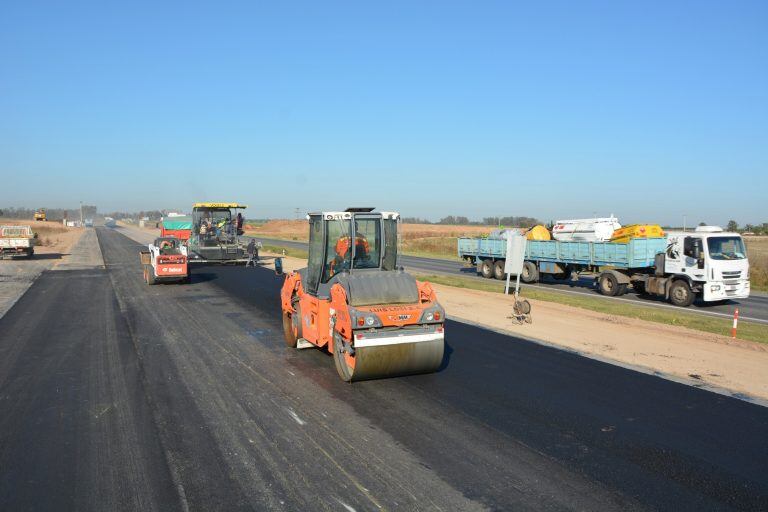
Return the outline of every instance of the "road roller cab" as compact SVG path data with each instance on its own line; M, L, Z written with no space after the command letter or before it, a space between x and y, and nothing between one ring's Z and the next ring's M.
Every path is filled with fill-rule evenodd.
M399 214L391 212L374 212L372 208L350 208L343 212L322 212L308 214L310 232L308 266L287 276L281 292L285 341L291 347L319 347L333 354L338 373L344 381L358 380L435 371L442 364L444 344L444 311L429 283L417 281L398 266L398 240Z

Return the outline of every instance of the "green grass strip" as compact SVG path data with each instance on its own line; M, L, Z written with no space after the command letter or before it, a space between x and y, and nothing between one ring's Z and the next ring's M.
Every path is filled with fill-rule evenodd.
M676 310L624 303L619 301L575 294L559 293L521 285L522 294L526 298L568 305L602 313L633 318L664 324L684 327L700 331L726 336L730 336L731 332L732 320L726 317L721 318L685 312L682 308ZM434 283L460 288L499 293L503 293L505 285L502 281L476 279L457 276L426 274L419 274L419 278ZM739 321L737 335L739 339L764 343L768 343L768 325L745 321Z

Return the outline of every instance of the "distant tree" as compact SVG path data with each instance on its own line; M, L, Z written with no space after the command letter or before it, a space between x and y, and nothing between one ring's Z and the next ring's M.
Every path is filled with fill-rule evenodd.
M737 222L734 220L729 220L728 224L727 225L727 231L732 232L733 232L737 231L739 227Z
M755 232L755 226L751 224L746 224L743 231L753 233Z

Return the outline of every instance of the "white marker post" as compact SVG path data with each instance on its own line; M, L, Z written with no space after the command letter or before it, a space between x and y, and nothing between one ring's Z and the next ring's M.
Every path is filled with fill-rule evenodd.
M520 277L523 267L526 245L527 241L526 237L514 232L508 232L505 266L505 273L507 274L505 294L508 294L510 286L511 275L516 275L515 296L517 297L519 290Z

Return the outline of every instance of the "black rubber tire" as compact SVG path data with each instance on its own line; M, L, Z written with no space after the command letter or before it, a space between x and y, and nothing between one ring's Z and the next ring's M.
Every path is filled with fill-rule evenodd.
M633 288L635 292L639 295L645 295L646 293L645 281L634 281L633 284Z
M351 382L354 375L354 369L349 368L344 358L344 355L341 351L343 341L338 332L334 331L334 343L333 356L336 369L339 376L344 382Z
M480 268L482 277L489 279L493 277L494 273L494 264L492 260L488 259L482 261Z
M506 276L505 269L505 261L499 260L494 263L494 277L499 280L505 280Z
M297 345L298 338L302 338L302 333L301 310L298 302L296 302L294 306L295 312L291 313L283 312L283 326L285 343L288 347L295 348ZM295 327L296 334L294 334L294 325Z
M147 268L147 274L148 278L147 279L147 283L150 285L155 285L157 282L157 280L152 267L150 264Z
M284 340L287 346L291 348L296 348L297 344L298 337L294 335L293 328L293 320L292 315L286 312L283 312L283 317L282 321L283 325Z
M528 284L537 282L539 278L539 272L537 267L535 263L528 261L524 261L522 270L520 278L523 282Z
M598 279L598 287L599 291L602 295L609 296L617 296L620 290L620 286L617 279L613 274L607 272L600 275Z
M625 294L626 294L628 288L628 284L624 283L623 284L619 284L617 294L616 292L616 296L621 296Z
M681 307L687 307L691 305L695 299L695 295L691 289L687 281L680 279L673 282L669 290L669 300L673 305Z

